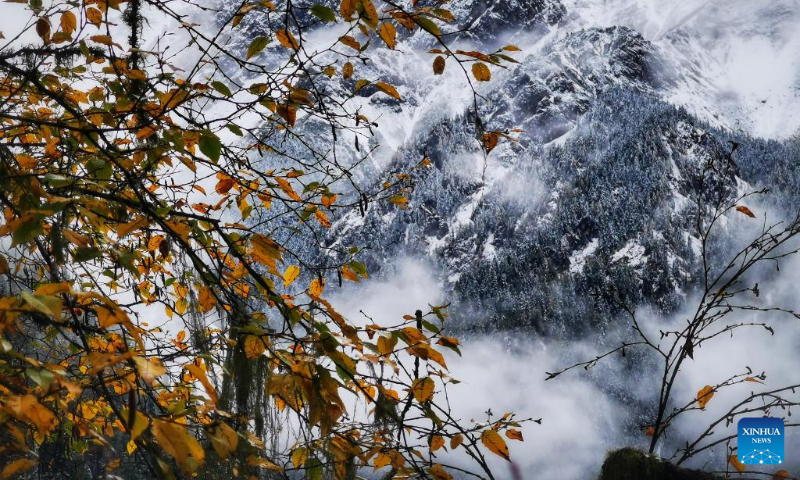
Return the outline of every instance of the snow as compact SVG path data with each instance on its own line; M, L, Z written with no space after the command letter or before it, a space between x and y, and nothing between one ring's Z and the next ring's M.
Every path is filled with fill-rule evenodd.
M623 25L633 28L654 44L665 61L665 74L675 74L674 84L667 88L666 97L713 124L746 131L757 136L780 139L794 134L800 127L800 28L800 2L793 0L754 1L750 0L613 0L565 0L564 4L571 13L571 29Z
M614 264L616 262L625 261L630 266L634 267L644 265L647 260L647 256L645 256L645 248L634 240L629 240L625 246L613 254L611 260Z
M581 250L575 250L569 259L570 265L569 273L577 274L582 272L588 257L595 253L599 246L599 241L596 237L585 247Z

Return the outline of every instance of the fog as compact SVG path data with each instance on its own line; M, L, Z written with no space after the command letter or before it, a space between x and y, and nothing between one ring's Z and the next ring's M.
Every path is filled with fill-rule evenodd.
M524 442L508 441L512 458L527 479L526 472L536 472L536 478L581 479L596 478L606 453L624 445L646 449L650 439L638 427L637 407L657 395L659 373L650 366L630 364L635 356L614 356L588 372L578 368L547 382L545 372L559 370L577 361L590 359L624 337L630 339L630 326L621 324L619 329L588 338L569 341L543 338L461 337L463 357L446 355L453 376L462 382L448 390L456 416L466 422L484 420L489 407L496 416L512 410L521 418L542 419L541 425L531 422L524 425ZM690 411L678 420L656 453L668 458L688 440L692 441L711 423L752 392L767 391L796 381L800 338L796 334L798 320L789 316L770 316L770 322L776 332L774 336L762 327L746 327L735 331L733 336L721 336L697 350L681 371L673 397L680 406L690 402L702 386L716 384L750 367L758 374L765 370L767 378L764 384L746 382L717 392L704 411ZM446 303L445 292L436 279L435 269L420 260L405 258L396 262L385 278L369 280L331 293L337 307L355 322L366 321L364 314L385 325L397 323L403 315L434 305ZM795 260L783 267L781 276L769 282L762 282L761 303L797 308L794 282L800 262ZM665 318L643 307L639 313L640 321L650 334L684 323L696 303L690 299L685 310ZM688 461L687 466L712 470L725 469L726 451L724 445ZM787 427L786 447L788 462L782 468L797 468L800 464L790 453L800 440L800 436ZM496 478L511 478L510 467L503 459L489 455ZM737 434L734 424L716 429L714 439ZM444 459L468 466L466 459L445 455ZM732 315L731 321L766 319ZM773 412L772 416L784 416L787 412Z

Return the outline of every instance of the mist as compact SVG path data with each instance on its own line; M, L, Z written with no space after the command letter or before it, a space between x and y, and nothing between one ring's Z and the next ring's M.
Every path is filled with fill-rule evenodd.
M447 388L455 415L464 422L485 420L489 407L495 417L512 410L519 418L541 419L541 424L530 422L523 424L524 442L508 441L512 459L522 473L535 472L537 478L581 479L596 478L606 454L625 445L647 450L650 439L639 426L641 405L653 405L658 394L660 374L649 357L614 355L588 371L576 369L547 382L545 372L558 371L578 361L587 360L631 337L630 325L620 324L618 328L585 338L569 340L531 336L461 336L463 357L445 352L453 377L463 383ZM698 390L708 384L716 384L750 367L756 376L765 371L767 378L763 384L748 382L719 390L704 411L690 411L680 417L655 453L669 459L687 440L691 442L711 423L752 392L767 391L796 382L796 366L800 360L800 337L792 334L799 321L791 316L759 316L748 320L766 321L775 328L775 336L762 327L744 327L699 348L681 371L673 397L675 405L683 405L694 399ZM391 324L420 308L447 303L445 290L437 280L435 267L417 259L407 257L397 260L383 277L343 288L331 296L336 307L356 323L368 321L365 314L379 323ZM783 267L781 274L763 283L760 304L796 308L799 301L793 291L800 260L792 260ZM688 298L685 308L667 317L645 307L637 314L647 333L658 338L658 330L677 327L692 315L697 298ZM717 471L726 469L727 447L723 444L689 460L685 466ZM511 478L510 464L491 454L488 459L497 478ZM725 428L724 423L714 431L713 439L736 434L736 422ZM439 458L468 468L470 464L456 453L442 453ZM786 428L787 453L800 436L791 428ZM800 467L798 459L789 455L782 468ZM745 316L736 315L725 324L743 320ZM777 411L770 415L784 417L788 412Z

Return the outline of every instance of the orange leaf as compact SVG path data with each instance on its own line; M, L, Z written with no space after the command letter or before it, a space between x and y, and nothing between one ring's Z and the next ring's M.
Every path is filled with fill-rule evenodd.
M280 44L289 49L294 50L299 50L299 43L290 31L283 29L276 32L276 37Z
M378 30L379 35L384 41L390 49L394 49L396 45L396 30L393 24L388 22L384 22Z
M714 395L713 387L707 385L697 392L697 398L698 404L701 409L705 408L706 405Z
M506 443L500 435L493 429L484 430L481 436L481 440L484 446L497 455L509 461L510 461L510 454Z
M431 452L435 452L436 451L444 446L445 442L444 438L442 436L434 435L431 439L430 446Z
M746 466L739 461L736 455L731 455L729 458L729 462L737 471L741 473L742 472L746 469Z
M524 441L522 433L519 431L514 429L510 429L505 432L506 437L513 440Z

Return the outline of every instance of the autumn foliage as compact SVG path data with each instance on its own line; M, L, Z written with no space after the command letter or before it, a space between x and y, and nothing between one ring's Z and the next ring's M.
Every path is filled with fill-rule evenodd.
M523 440L512 414L467 424L453 417L444 392L452 384L443 350L460 353L458 340L445 335L447 308L434 306L400 318L358 325L343 317L324 296L335 286L369 277L355 246L331 247L333 263L315 266L295 254L285 242L298 236L311 242L347 211L364 211L370 202L388 201L404 209L413 179L431 165L422 155L414 170L388 178L378 190L364 191L351 174L368 155L356 143L371 136L371 121L349 105L349 99L368 87L394 101L403 101L398 89L385 80L359 76L373 41L395 50L399 35L425 34L437 45L431 60L437 74L451 62L479 81L489 80L492 67L514 60L506 54L452 51L442 31L454 17L443 5L344 0L338 9L283 1L246 1L228 9L157 0L32 1L8 3L2 8L30 13L31 21L17 38L8 33L0 45L0 252L0 458L3 478L54 467L43 456L69 459L102 454L108 473L131 461L152 476L353 478L360 469L379 470L389 478L451 478L460 467L438 460L439 449L461 450L475 463L467 469L492 478L484 452L510 459L506 439ZM306 46L307 32L345 24L347 32L328 45ZM304 142L305 128L324 126L325 149ZM503 133L480 131L476 140L489 153ZM164 32L147 30L146 18L165 18ZM344 97L330 93L332 81L349 93ZM199 15L216 25L193 23Z

